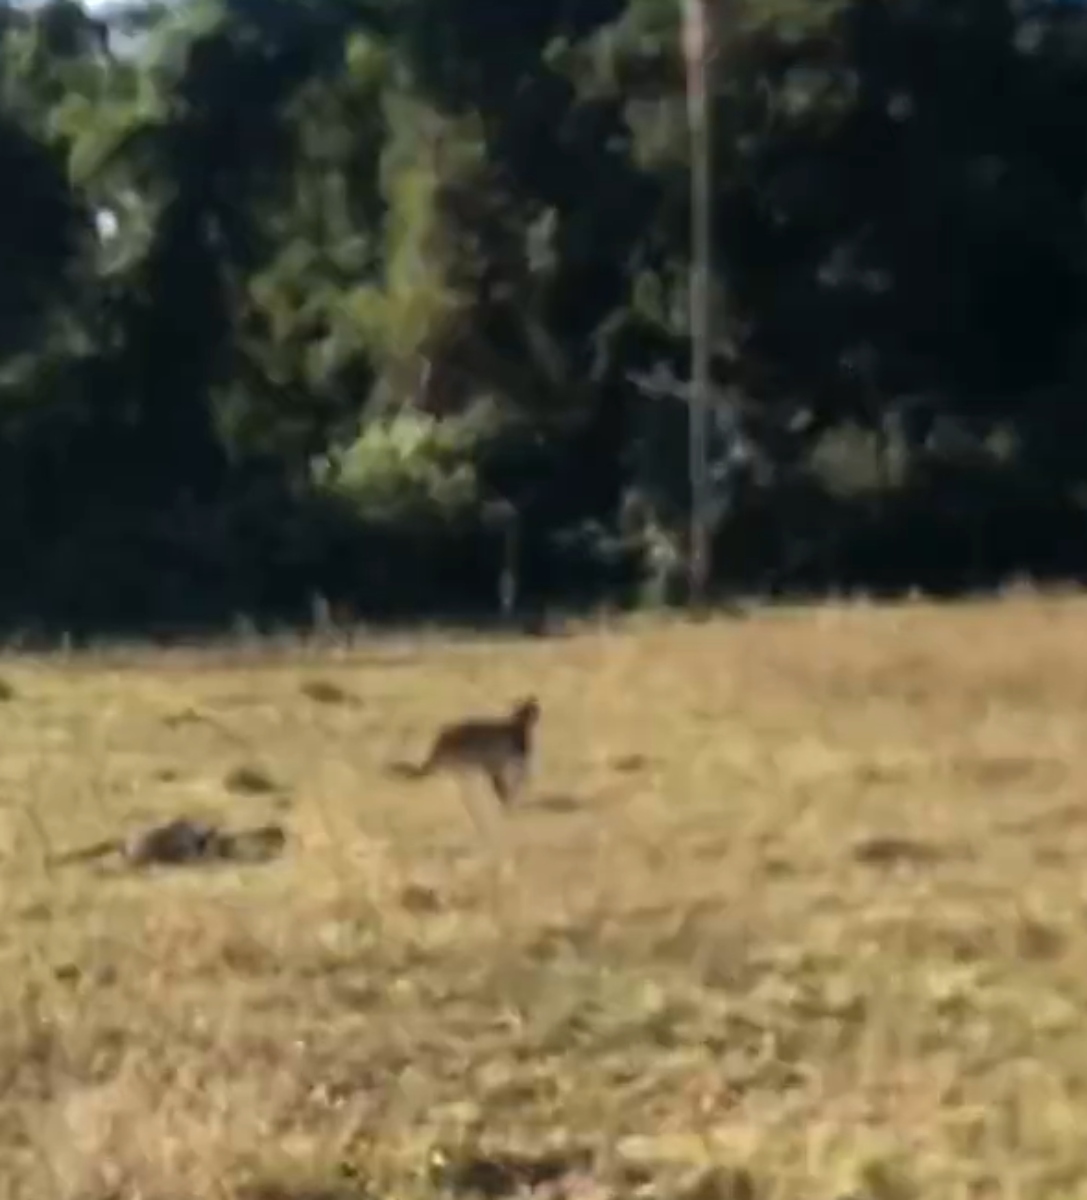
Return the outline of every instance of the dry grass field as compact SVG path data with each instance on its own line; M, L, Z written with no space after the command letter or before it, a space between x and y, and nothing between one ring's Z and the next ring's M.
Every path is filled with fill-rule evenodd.
M518 643L418 638L333 653L176 653L0 662L10 694L0 707L0 1193L3 1200L402 1200L479 1195L682 1200L904 1200L908 1197L1087 1198L1087 601L1020 597L984 606L825 609L700 624L637 622ZM488 712L533 689L544 704L535 792L504 819L481 788L474 822L455 781L410 783L387 776L384 763L421 754L436 724L460 712ZM286 854L271 865L124 872L106 862L49 869L45 856L180 811L243 825L281 819L290 833Z

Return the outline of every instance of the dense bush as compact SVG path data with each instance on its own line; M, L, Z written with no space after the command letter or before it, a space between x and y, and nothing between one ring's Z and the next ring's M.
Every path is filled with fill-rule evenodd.
M0 9L0 173L17 182L0 196L0 538L6 568L0 622L86 630L305 619L319 595L362 615L493 613L499 604L669 603L683 597L690 499L687 472L689 178L678 3L641 0L514 6L497 26L475 6L412 0L388 10L350 4L190 2L96 16L69 0ZM715 582L726 590L962 589L1024 573L1080 577L1085 563L1087 279L1082 252L1087 184L1087 11L1080 6L832 0L725 0L713 90Z

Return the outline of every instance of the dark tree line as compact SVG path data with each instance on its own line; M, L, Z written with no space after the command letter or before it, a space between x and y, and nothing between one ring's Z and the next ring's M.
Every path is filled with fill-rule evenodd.
M687 437L689 171L677 0L200 0L88 10L72 0L0 8L0 624L89 630L215 624L240 611L273 620L301 618L317 594L367 616L493 612L500 571L513 562L523 602L531 606L678 595L688 514ZM1082 577L1087 558L1087 6L1010 0L719 0L720 46L714 75L717 578L721 590L962 589L1017 575Z

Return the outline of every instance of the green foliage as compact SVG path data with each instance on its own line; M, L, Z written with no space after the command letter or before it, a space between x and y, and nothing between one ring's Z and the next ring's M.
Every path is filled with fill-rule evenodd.
M673 386L689 369L689 147L678 0L530 0L518 5L442 0L196 0L91 13L74 0L0 8L0 172L9 181L0 204L0 532L14 579L7 606L47 610L93 572L96 620L125 596L150 615L181 592L202 612L249 599L280 611L311 590L347 593L358 608L397 597L493 597L502 555L482 514L497 497L517 510L526 587L556 597L645 586L670 599L681 576L689 503L687 413ZM957 581L970 572L1083 569L1078 529L1087 488L1087 215L1087 14L1081 8L960 0L719 0L713 77L714 375L722 397L713 445L722 581L755 588L767 579L847 578ZM942 528L923 515L950 496L970 517ZM972 539L999 514L1008 537Z
M364 522L406 527L427 524L452 524L478 514L480 492L472 457L475 439L470 428L461 423L445 422L407 411L390 419L382 419L369 423L356 441L333 459L325 458L315 464L314 475L317 486L346 499Z

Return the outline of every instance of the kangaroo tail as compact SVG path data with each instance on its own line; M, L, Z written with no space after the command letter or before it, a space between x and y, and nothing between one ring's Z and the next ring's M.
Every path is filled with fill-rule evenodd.
M103 841L84 848L55 855L48 860L50 865L62 865L76 862L87 861L103 857L112 852L120 852L123 848L123 840L114 838Z
M420 764L404 761L398 761L387 764L386 773L393 777L410 780L420 780L429 774L431 767L429 761Z

